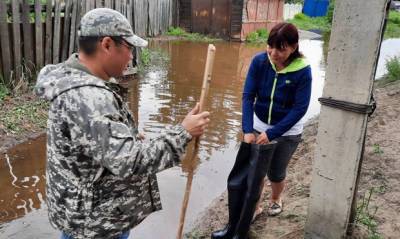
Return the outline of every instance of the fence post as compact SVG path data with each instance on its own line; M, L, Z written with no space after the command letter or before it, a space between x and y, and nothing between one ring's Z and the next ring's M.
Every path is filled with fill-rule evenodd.
M60 1L55 1L54 19L53 36L53 63L55 64L59 62L60 60L60 56L59 58L60 52L60 36L61 20Z
M68 56L69 40L70 29L71 19L71 14L72 0L65 0L64 19L63 35L62 42L62 48L61 61L65 61L66 60Z
M13 30L13 40L15 43L19 43L21 42L20 33L20 16L19 12L20 8L19 9L20 1L18 0L14 1L11 1L12 6L12 10ZM15 74L14 79L17 80L21 75L21 46L20 44L13 44L14 52L14 69Z
M40 68L43 66L43 40L42 35L43 37L42 24L42 10L40 0L35 0L35 37L36 61L35 63L38 70Z
M11 62L12 64L11 58L9 33L8 26L8 22L7 5L5 1L1 0L0 1L0 33L1 31L0 38L0 43L2 55L2 63L3 69L0 69L2 72L4 79L6 83L9 83L11 70Z
M33 56L32 39L32 35L30 23L30 8L28 0L22 0L22 14L23 34L23 41L22 41L24 48L24 55L23 59L26 66L30 65L31 67L34 61Z
M49 64L52 63L52 36L53 30L52 25L52 11L53 13L52 6L52 1L50 0L48 0L46 6L46 20L45 39L45 64Z

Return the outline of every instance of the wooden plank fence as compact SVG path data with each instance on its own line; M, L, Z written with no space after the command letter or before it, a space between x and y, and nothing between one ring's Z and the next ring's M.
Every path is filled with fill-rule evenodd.
M172 12L176 11L173 8L178 0L49 0L45 1L41 0L14 0L12 1L0 0L0 76L5 82L3 83L14 85L21 79L27 69L31 71L38 71L45 64L58 63L67 59L69 55L77 50L77 32L81 17L88 11L95 8L106 7L114 9L125 15L133 27L135 34L142 36L156 36L165 33L174 21Z

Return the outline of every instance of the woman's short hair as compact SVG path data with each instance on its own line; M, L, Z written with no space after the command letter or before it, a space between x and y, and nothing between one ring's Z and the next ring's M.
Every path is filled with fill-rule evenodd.
M269 35L268 40L267 42L270 47L278 49L283 49L287 47L288 46L296 47L295 51L290 55L286 62L286 65L290 64L294 59L301 57L303 57L302 53L299 50L298 41L299 43L299 34L297 28L293 25L294 24L282 22L284 23L279 23L272 28Z

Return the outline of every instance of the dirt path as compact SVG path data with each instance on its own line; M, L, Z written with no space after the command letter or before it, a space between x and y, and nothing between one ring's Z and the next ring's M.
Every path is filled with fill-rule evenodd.
M400 195L400 188L393 186L398 184L400 177L400 129L399 125L400 119L400 81L395 84L374 90L378 105L377 110L368 125L367 138L361 178L358 192L359 212L358 225L352 238L397 238L400 234L400 203L398 199ZM318 126L316 120L308 125L305 130L302 143L296 152L288 168L287 188L284 194L284 212L276 217L269 217L263 215L253 224L249 237L255 239L284 238L303 238L303 234L307 213L308 199L310 190L312 163L316 141L317 128ZM227 201L226 192L214 201L198 220L194 230L188 234L186 238L209 238L212 231L223 227L227 220ZM266 191L263 199L266 207L270 190ZM364 199L364 207L360 207ZM371 193L370 201L368 199Z

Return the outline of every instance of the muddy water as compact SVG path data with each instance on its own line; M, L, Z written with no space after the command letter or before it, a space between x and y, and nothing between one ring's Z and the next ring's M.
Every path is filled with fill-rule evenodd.
M200 162L194 179L186 223L186 230L190 229L195 219L211 201L223 192L226 186L226 178L233 164L241 131L241 92L248 67L253 55L265 48L247 46L243 44L222 42L216 44L217 51L209 96L206 107L211 113L211 124L201 141ZM128 100L131 108L139 122L139 127L149 139L155 136L167 125L178 123L199 98L207 44L183 42L153 42L151 47L159 52L158 63L146 69L140 81L132 82L129 89ZM46 209L43 203L44 194L45 139L43 137L27 144L21 145L8 152L6 157L1 158L0 179L1 190L0 199L0 233L0 238L55 238L59 233L49 226L46 216ZM186 178L181 168L175 167L158 174L161 196L164 210L154 213L133 230L131 238L175 238ZM309 118L319 113L319 105L316 100L322 93L323 82L325 69L321 41L313 40L302 40L299 46L312 64L314 78L312 102L306 117Z

